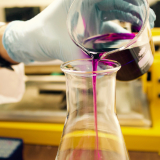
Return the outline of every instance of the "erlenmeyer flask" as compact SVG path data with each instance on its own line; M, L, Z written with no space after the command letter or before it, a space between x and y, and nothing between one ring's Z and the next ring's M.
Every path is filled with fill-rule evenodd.
M117 71L120 69L120 65L118 62L104 59L99 62L98 65L97 71L92 71L92 59L86 59L84 60L77 60L64 63L61 68L64 72L66 76L66 84L67 106L67 112L68 112L64 127L63 133L61 141L57 155L56 160L129 160L118 120L117 119L115 107L115 97L116 75ZM92 80L96 76L96 89L97 103L96 102L97 109L96 113L93 105L93 87Z
M69 33L73 41L86 53L92 57L98 59L104 57L108 59L116 60L121 64L121 68L117 75L118 80L126 81L135 79L139 77L148 71L153 62L154 45L152 40L149 22L149 6L147 0L74 0L68 14L67 23Z

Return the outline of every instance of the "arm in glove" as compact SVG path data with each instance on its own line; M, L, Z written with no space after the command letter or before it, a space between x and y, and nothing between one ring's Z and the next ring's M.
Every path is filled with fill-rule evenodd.
M31 20L25 22L21 21L14 21L9 24L6 29L3 36L3 45L11 59L17 62L21 62L28 63L35 61L46 61L54 59L59 59L63 61L66 61L81 58L85 58L86 55L74 44L69 36L67 29L66 23L67 13L70 6L73 0L54 0L52 4L50 5L43 11ZM97 7L103 11L105 8L101 8L101 4L99 0L97 6ZM150 19L154 22L154 17L152 14ZM123 1L119 0L117 1Z
M4 47L7 51L8 54L14 61L19 62L29 63L35 61L46 61L55 59L59 59L63 61L71 60L79 58L85 58L86 55L74 44L68 34L66 23L67 11L72 0L68 0L66 4L64 0L54 0L52 4L50 5L43 11L32 19L26 22L22 21L14 21L9 24L6 29L3 38L3 43Z

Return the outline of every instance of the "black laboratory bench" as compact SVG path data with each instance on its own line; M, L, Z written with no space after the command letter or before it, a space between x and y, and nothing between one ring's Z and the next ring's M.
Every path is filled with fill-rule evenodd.
M24 145L24 149L23 153L24 157L24 160L55 160L56 155L58 148L57 146L53 147L55 146L46 146L30 145ZM160 155L159 157L158 153L146 152L141 152L129 151L130 160L160 160Z

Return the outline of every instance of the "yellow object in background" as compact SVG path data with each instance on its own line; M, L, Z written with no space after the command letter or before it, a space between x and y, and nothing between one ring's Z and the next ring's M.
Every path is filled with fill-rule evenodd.
M151 28L152 36L152 37L156 36L160 36L160 28L153 28L152 30Z

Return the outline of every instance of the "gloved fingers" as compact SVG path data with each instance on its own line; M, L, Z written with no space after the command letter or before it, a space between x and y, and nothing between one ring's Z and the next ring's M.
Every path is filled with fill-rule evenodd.
M95 5L100 9L98 10L104 11L113 10L117 10L127 12L132 13L136 12L138 14L140 9L139 8L139 7L134 5L131 3L129 3L123 0L104 0L100 2Z
M115 5L115 9L121 11L132 14L132 15L138 17L136 18L142 19L142 14L143 16L142 11L140 6L137 6L131 3L129 3L123 0L122 2L121 0L121 3L117 0ZM135 0L131 1L133 2Z
M103 11L102 13L102 17L101 17L103 21L117 20L115 19L122 21L128 22L134 25L138 26L142 26L142 21L138 18L137 17L132 15L133 14L123 12L118 10L112 10L110 11L105 11L107 12Z
M97 3L97 7L98 7L100 11L105 11L116 10L122 12L124 12L132 14L132 15L138 17L136 18L142 19L142 12L140 6L136 6L131 3L129 3L123 0L112 0L110 1L104 0L101 2Z
M156 16L153 10L150 8L149 13L149 19L150 27L153 28L154 26L154 21L156 20Z

